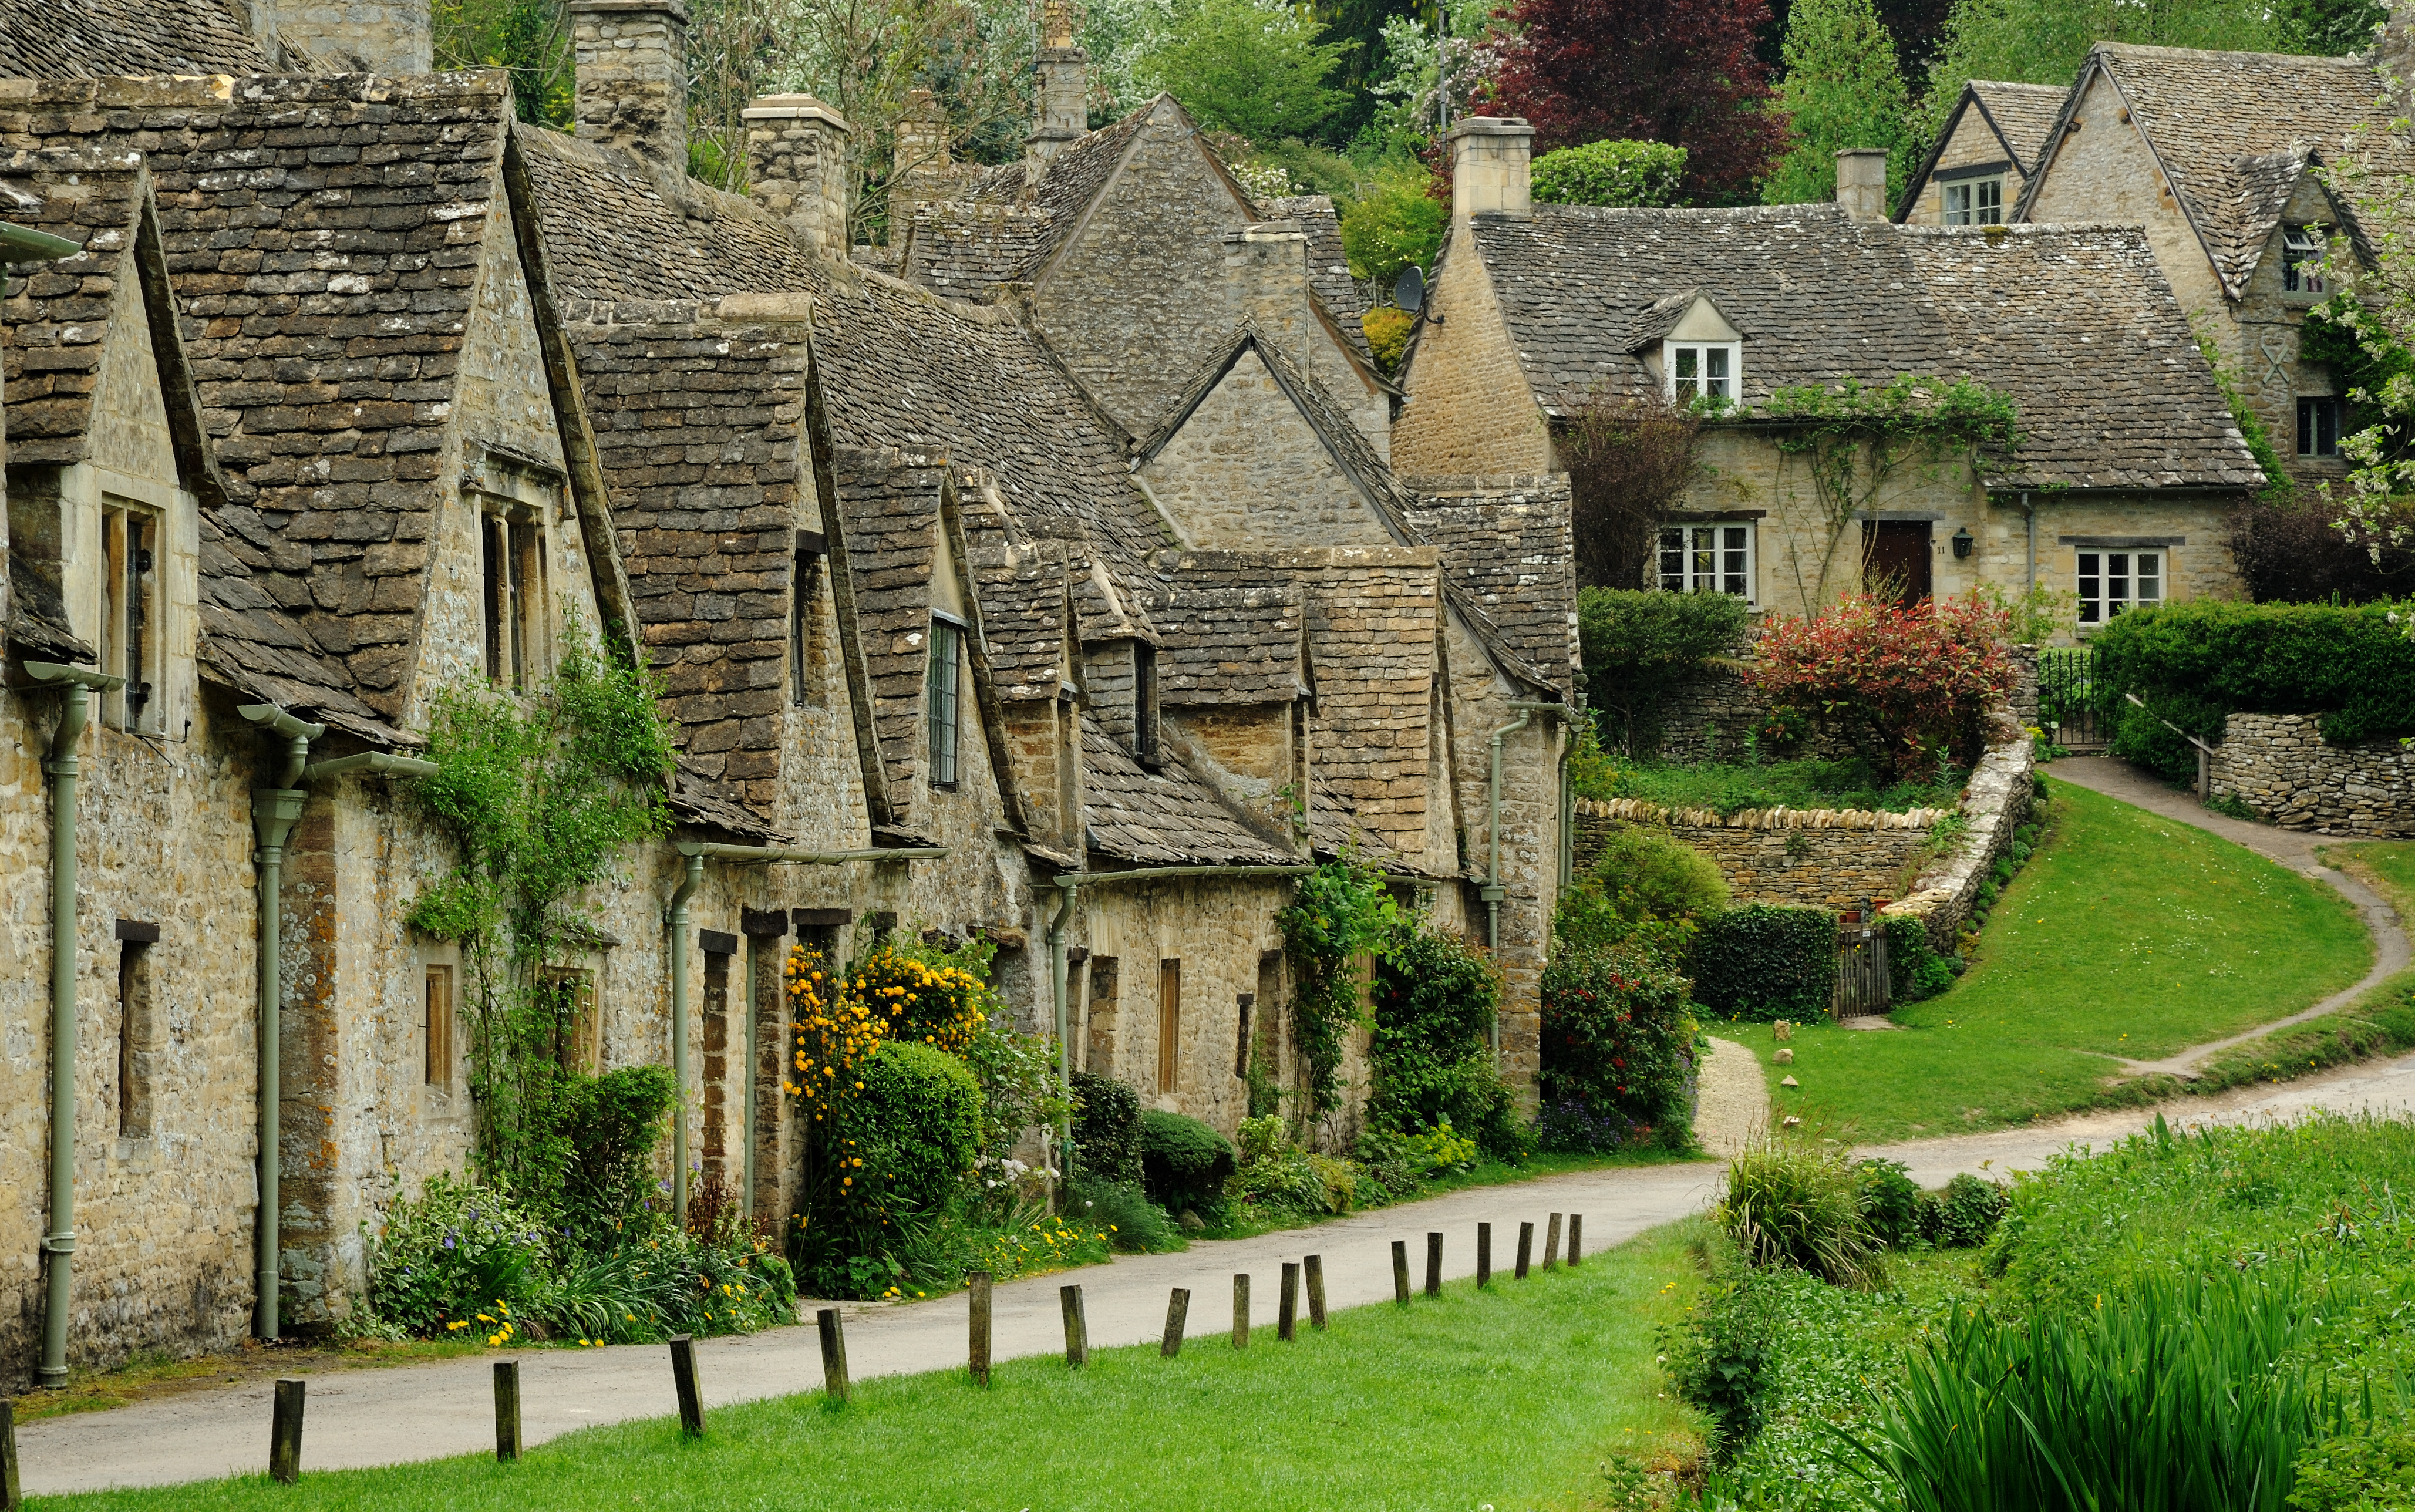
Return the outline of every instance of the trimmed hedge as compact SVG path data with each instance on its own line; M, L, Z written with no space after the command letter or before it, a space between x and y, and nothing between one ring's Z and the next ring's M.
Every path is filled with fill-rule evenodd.
M1234 1145L1216 1130L1194 1117L1156 1110L1142 1113L1139 1127L1140 1153L1148 1195L1171 1213L1218 1205L1223 1197L1224 1184L1238 1168Z
M1497 1159L1514 1159L1528 1147L1512 1094L1494 1065L1489 1039L1502 987L1500 971L1485 951L1455 933L1421 927L1403 931L1388 952L1376 958L1371 989L1372 1030L1369 1053L1373 1080L1367 1110L1369 1123L1396 1134L1416 1135L1447 1123Z
M2195 758L2191 749L2121 698L2133 691L2165 717L2201 737L2217 738L2229 711L2318 714L2326 741L2347 742L2415 733L2415 648L2385 605L2248 604L2198 599L2118 615L2092 637L2096 679L2122 722L2116 750L2164 770L2188 757L2180 774L2194 779Z
M1073 1121L1074 1155L1078 1176L1138 1188L1143 1181L1139 1130L1141 1108L1137 1090L1113 1078L1085 1071L1074 1073L1070 1082L1076 1108Z
M1545 153L1533 159L1531 176L1533 199L1546 202L1602 206L1660 208L1675 205L1686 172L1687 149L1663 142L1629 140L1603 140Z
M888 1184L882 1195L898 1197L918 1212L940 1212L979 1156L983 1098L970 1069L958 1057L931 1046L904 1041L884 1042L860 1068L865 1089L858 1101L868 1173L885 1176Z
M1696 1002L1720 1017L1756 1021L1824 1019L1831 1010L1838 977L1838 926L1834 913L1820 909L1748 905L1703 920L1693 946L1691 963Z
M1749 611L1742 598L1719 593L1677 593L1655 591L1586 588L1579 594L1579 628L1582 657L1587 676L1588 696L1604 742L1629 750L1651 744L1658 738L1659 711L1668 697L1714 658L1738 651L1746 638Z

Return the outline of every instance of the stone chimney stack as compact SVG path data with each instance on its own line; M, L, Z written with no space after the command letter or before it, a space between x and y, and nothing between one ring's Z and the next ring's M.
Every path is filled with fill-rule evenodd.
M1042 44L1034 56L1038 79L1038 104L1034 133L1026 141L1026 183L1036 181L1061 148L1088 133L1087 69L1088 53L1074 42L1071 0L1047 0L1042 12Z
M296 71L304 71L302 60L287 57L288 47L301 51L317 67L341 72L372 72L391 76L427 73L432 68L432 28L430 0L333 0L314 4L308 0L254 0L237 12L247 15L248 27L271 58L279 59Z
M1838 169L1836 200L1851 219L1859 222L1880 222L1889 219L1886 187L1888 154L1884 148L1848 148L1836 153Z
M916 88L908 92L897 126L891 195L892 223L908 217L914 205L952 198L968 176L952 161L950 146L951 128L944 107L931 89Z
M687 176L685 35L688 18L682 0L569 0L568 10L574 45L577 135L583 139L633 150L677 184Z
M2385 85L2402 114L2408 110L2410 98L2415 98L2415 0L2396 0L2390 7L2372 51L2375 69L2385 77Z
M1531 215L1531 165L1534 130L1522 117L1469 117L1449 131L1453 181L1452 217L1456 223L1477 214L1500 214L1522 217Z
M744 112L752 198L788 224L802 244L838 260L848 258L852 245L848 224L850 206L849 126L831 108L808 94L758 97Z

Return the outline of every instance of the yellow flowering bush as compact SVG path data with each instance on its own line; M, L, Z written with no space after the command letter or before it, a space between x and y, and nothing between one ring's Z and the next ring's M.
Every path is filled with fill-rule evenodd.
M843 973L833 969L819 951L800 947L790 952L784 976L797 1040L787 1090L814 1107L816 1121L829 1123L832 1110L862 1092L861 1068L887 1040L921 1043L952 1055L963 1055L986 1025L994 996L981 976L960 965L930 963L886 941Z

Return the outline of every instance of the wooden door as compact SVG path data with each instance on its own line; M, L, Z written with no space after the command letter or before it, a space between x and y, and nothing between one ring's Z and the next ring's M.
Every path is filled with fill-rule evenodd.
M1864 576L1871 590L1908 606L1931 597L1931 523L1928 521L1874 520L1865 522Z

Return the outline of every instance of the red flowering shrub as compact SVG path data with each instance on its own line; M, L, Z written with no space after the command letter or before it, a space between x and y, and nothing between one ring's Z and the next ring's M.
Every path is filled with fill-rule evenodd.
M1910 606L1855 595L1813 620L1772 616L1745 680L1768 700L1772 710L1772 733L1792 736L1812 718L1836 718L1867 733L1870 756L1886 776L1925 779L1948 756L1965 766L1978 759L1986 711L2006 696L2016 676L2004 642L2005 615L1972 598L1926 602Z
M1606 1122L1623 1131L1622 1142L1654 1141L1681 1149L1690 1138L1689 1105L1697 1026L1688 1008L1689 982L1651 950L1624 944L1588 949L1560 948L1543 971L1540 1091L1552 1115L1537 1131L1547 1143L1565 1146L1573 1141L1553 1137L1555 1122L1576 1127ZM1574 1143L1591 1149L1599 1142L1590 1137Z

